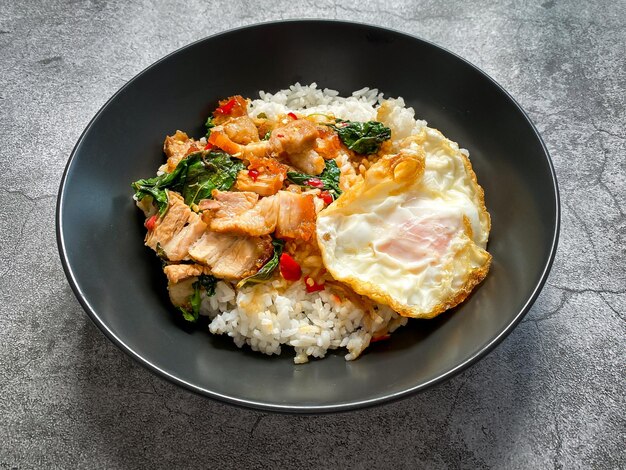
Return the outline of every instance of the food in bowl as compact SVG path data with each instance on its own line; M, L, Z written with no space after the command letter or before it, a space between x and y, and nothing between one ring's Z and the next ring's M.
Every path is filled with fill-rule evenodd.
M180 130L164 139L164 152L167 158L154 177L133 182L135 200L146 216L146 244L161 258L172 304L183 319L191 324L206 316L211 333L230 335L239 348L246 344L264 354L279 354L283 345L294 347L296 364L307 362L310 357L324 358L329 349L346 348L346 360L356 359L370 343L383 340L410 318L431 318L461 303L486 276L492 259L486 249L491 221L467 151L414 117L414 111L400 98L386 100L378 90L364 88L343 99L336 91L297 84L273 94L261 92L258 100L235 96L223 99L206 122L207 135L196 140Z

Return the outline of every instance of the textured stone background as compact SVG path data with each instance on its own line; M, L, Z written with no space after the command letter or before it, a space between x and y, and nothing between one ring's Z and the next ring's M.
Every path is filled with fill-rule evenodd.
M0 14L0 244L0 468L209 468L255 467L458 468L626 468L625 329L626 301L626 139L626 2L536 1L477 2L434 0L412 2L366 1L318 2L262 1L40 1L18 2L0 0ZM58 259L54 229L55 198L61 174L74 144L91 117L120 86L158 58L192 41L221 30L262 21L297 17L339 18L379 24L421 36L454 51L485 70L520 102L539 128L552 155L559 178L563 212L560 245L548 284L525 320L491 355L450 381L402 402L348 414L312 417L265 414L222 405L181 390L146 371L113 346L89 321L71 292Z

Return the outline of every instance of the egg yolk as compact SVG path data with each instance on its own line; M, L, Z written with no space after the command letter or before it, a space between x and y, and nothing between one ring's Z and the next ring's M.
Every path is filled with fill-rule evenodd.
M458 221L448 217L444 218L438 217L428 217L416 221L414 220L408 221L398 226L393 238L388 239L376 246L377 251L388 255L400 261L409 262L418 262L426 258L434 260L440 259L447 250L451 240L459 227Z

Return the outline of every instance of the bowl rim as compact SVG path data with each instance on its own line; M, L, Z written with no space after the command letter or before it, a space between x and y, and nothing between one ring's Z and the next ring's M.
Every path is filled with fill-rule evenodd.
M289 19L250 24L230 29L196 40L169 53L137 73L105 102L89 122L75 144L65 167L60 183L57 197L55 223L58 249L63 269L74 294L81 305L92 321L113 344L137 361L141 365L156 375L197 394L248 409L282 413L317 414L348 411L371 407L409 397L453 377L477 362L498 346L516 327L532 306L545 284L554 261L557 249L561 222L560 194L554 165L544 141L530 118L517 101L497 82L480 68L457 54L430 41L396 29L361 22L323 19ZM106 325L81 289L79 282L69 261L66 244L63 233L63 221L65 188L74 162L86 136L100 116L121 93L143 75L171 57L198 44L221 36L228 35L244 30L262 29L269 26L280 24L287 24L299 25L316 23L350 27L358 26L375 31L394 34L426 45L444 52L463 62L477 72L505 95L526 121L540 144L550 172L555 203L555 219L549 255L544 263L539 280L522 307L507 326L484 346L460 364L430 380L398 392L383 394L376 397L345 403L326 405L314 405L272 404L250 399L244 399L212 391L190 383L163 369L140 354L122 340Z

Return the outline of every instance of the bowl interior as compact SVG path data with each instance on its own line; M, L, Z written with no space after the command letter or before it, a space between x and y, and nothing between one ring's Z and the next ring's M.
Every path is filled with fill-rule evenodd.
M94 321L120 347L153 370L196 391L234 403L268 409L296 411L326 411L363 406L399 397L444 379L482 355L508 333L525 312L541 287L553 258L558 230L558 196L552 166L541 140L523 112L499 86L464 60L431 44L406 35L369 26L337 22L309 21L266 24L229 32L194 43L161 60L133 79L104 106L79 140L66 171L59 196L58 221L59 246L68 277L78 297ZM293 365L291 352L273 358L235 347L229 338L212 336L204 332L188 333L174 324L159 264L143 243L142 217L132 202L131 181L152 175L163 160L161 148L164 136L180 129L199 137L203 132L203 122L218 100L229 95L257 96L258 90L275 91L297 81L339 90L344 95L365 86L380 88L388 96L402 96L417 115L468 150L493 220L488 250L494 255L491 271L486 280L463 305L430 321L412 321L394 334L391 341L375 344L357 361L346 362L341 352L305 365Z

